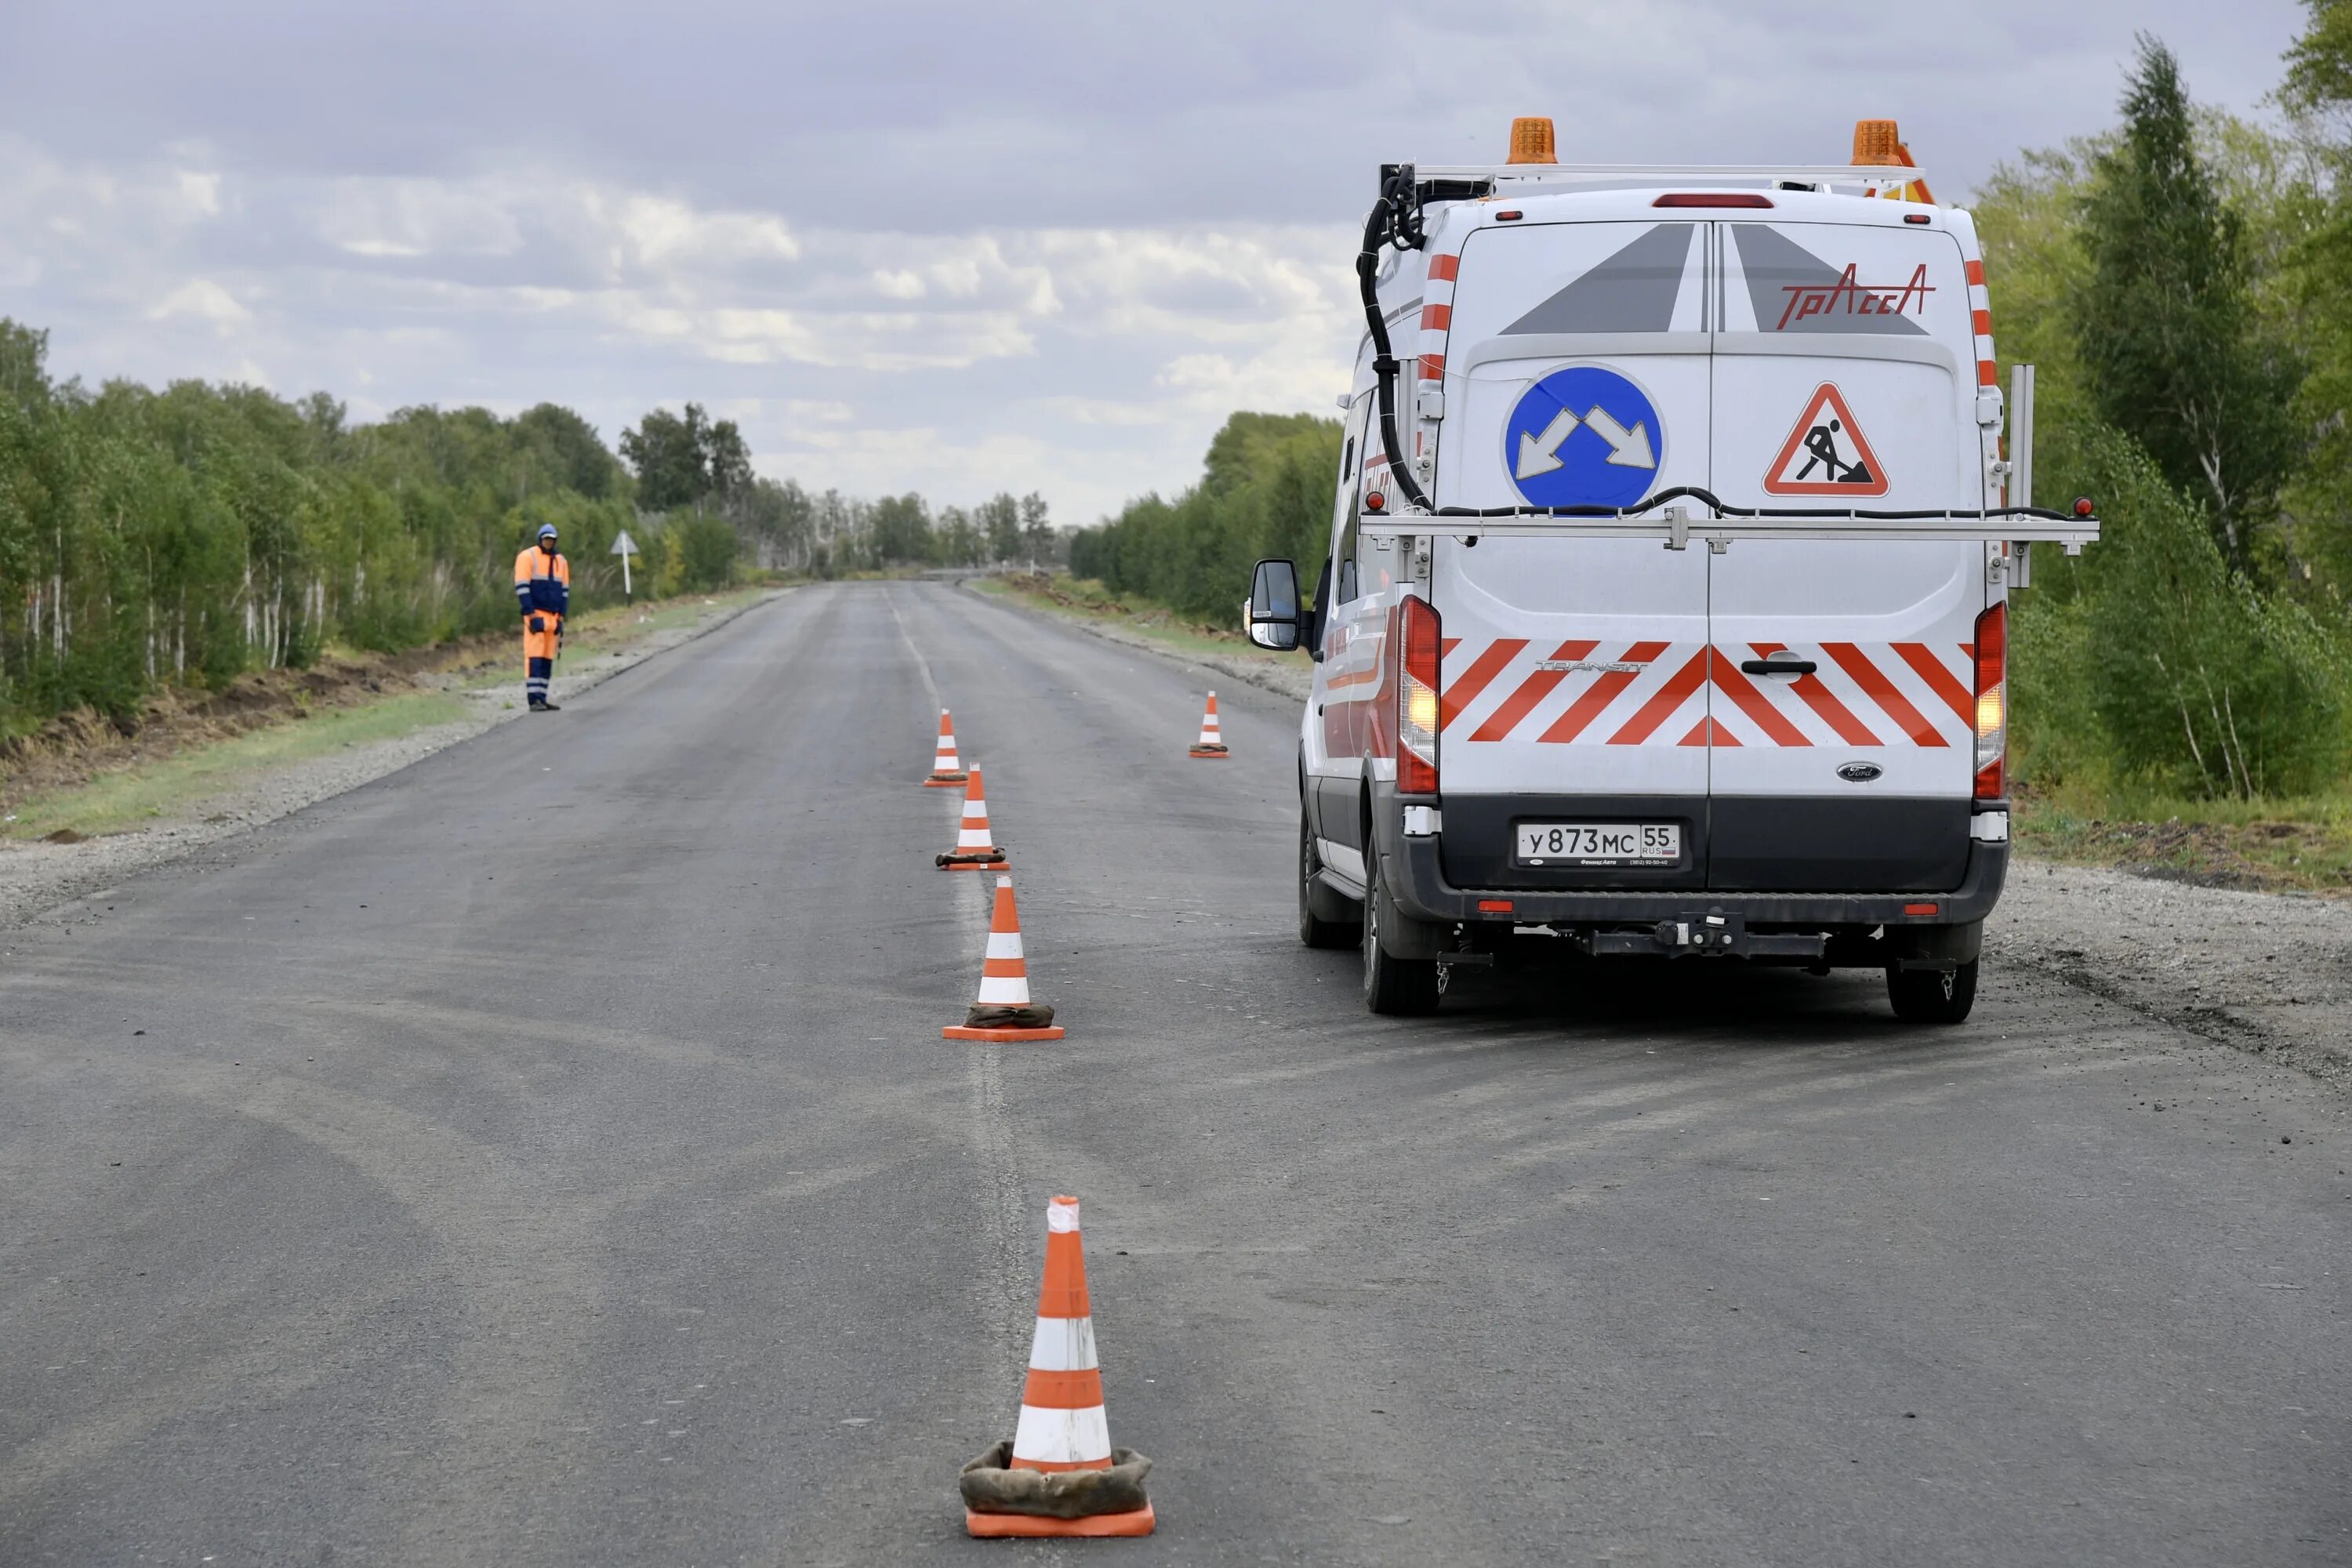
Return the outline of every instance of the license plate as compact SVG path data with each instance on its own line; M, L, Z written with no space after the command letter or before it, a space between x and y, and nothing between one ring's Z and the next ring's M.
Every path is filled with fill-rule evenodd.
M1681 828L1678 824L1559 824L1524 823L1516 826L1516 858L1520 864L1582 867L1669 866L1679 863L1682 849Z

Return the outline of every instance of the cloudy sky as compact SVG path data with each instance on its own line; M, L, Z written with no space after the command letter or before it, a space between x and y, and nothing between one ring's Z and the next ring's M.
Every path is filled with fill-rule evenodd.
M611 437L649 406L694 399L741 423L765 472L864 494L916 488L943 502L1037 488L1065 522L1088 521L1133 494L1189 482L1209 434L1235 407L1325 410L1346 384L1352 245L1381 161L1499 158L1512 114L1553 114L1567 160L1842 161L1856 117L1892 115L1948 201L2013 152L2108 125L2136 26L2172 44L2200 100L2254 112L2304 16L2297 0L1985 0L1965 6L1792 0L1190 1L1181 5L643 1L0 0L0 314L52 329L52 367L66 375L244 379L290 395L325 388L368 418L406 404L572 405Z

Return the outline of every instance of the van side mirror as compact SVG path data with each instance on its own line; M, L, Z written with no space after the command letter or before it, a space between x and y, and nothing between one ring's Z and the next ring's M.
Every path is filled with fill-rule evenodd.
M1268 559L1256 563L1247 610L1247 632L1252 643L1276 650L1294 650L1300 645L1300 622L1297 571L1293 561Z

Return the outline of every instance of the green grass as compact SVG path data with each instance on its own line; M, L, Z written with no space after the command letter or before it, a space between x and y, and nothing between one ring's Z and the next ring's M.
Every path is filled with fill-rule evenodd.
M2204 800L2124 787L2099 792L2063 791L2044 798L2024 795L2014 816L2017 843L2022 852L2064 862L2150 868L2196 879L2244 887L2352 894L2352 795L2253 801Z
M1052 580L1055 589L1084 603L1069 605L1015 585L1006 578L982 577L972 580L980 590L1067 618L1123 626L1181 652L1213 653L1230 657L1279 660L1290 656L1255 647L1236 633L1229 637L1210 637L1158 603L1135 595L1113 595L1098 582L1055 574Z
M457 721L468 711L465 697L455 690L400 694L278 721L245 735L194 746L104 775L81 785L28 798L17 809L15 820L0 824L0 836L17 840L38 838L62 827L91 835L135 829L163 819L184 819L205 800L243 787L270 770ZM661 631L693 626L757 599L770 588L748 587L640 606L614 606L584 615L575 623L559 674L578 673L588 656L608 657ZM472 690L521 684L520 648L511 663L480 672L467 683Z
M11 839L37 838L62 827L91 835L135 828L166 816L184 816L205 799L234 790L268 770L410 733L464 717L465 699L450 691L398 695L353 708L329 710L110 773L80 786L27 799L18 809L16 820L1 826Z

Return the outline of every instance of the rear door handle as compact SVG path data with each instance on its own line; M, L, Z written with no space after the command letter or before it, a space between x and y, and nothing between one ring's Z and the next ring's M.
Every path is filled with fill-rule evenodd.
M1817 665L1812 660L1771 658L1751 658L1741 662L1739 668L1744 673L1755 675L1786 674L1790 675L1809 675L1816 672Z

